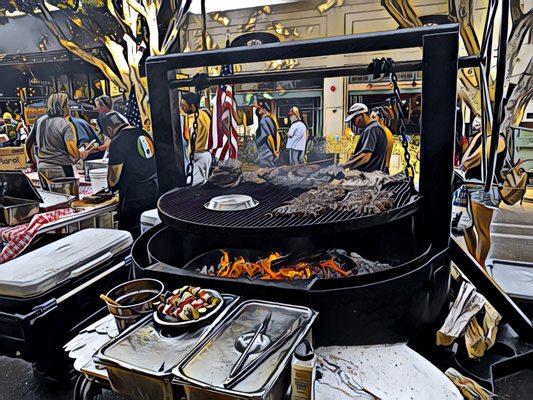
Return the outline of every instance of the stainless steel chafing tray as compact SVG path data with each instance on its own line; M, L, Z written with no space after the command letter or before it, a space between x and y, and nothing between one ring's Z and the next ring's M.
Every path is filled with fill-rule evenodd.
M40 209L44 211L52 211L57 209L69 207L71 202L73 202L77 197L60 193L45 191L41 189L37 189L38 192L42 199L42 201L40 204Z
M171 332L167 332L155 323L151 314L123 332L100 349L94 359L97 365L106 367L110 383L114 391L134 398L146 400L170 400L174 398L176 387L171 386L172 370L197 343L209 334L214 327L223 320L225 316L235 308L239 297L234 295L222 294L226 306L213 322L181 333L173 336Z
M9 196L2 196L0 199L0 208L2 211L0 221L0 223L6 224L11 226L26 222L34 215L39 212L39 201L36 200L22 199Z
M42 198L26 175L19 171L0 171L0 211L0 223L11 225L16 225L26 221L39 212L39 203L42 202Z
M298 344L309 332L318 313L309 308L270 302L250 300L241 304L188 354L172 372L176 377L175 384L183 384L188 400L262 399L271 400L283 399L289 384L288 368L291 355ZM266 317L270 313L270 322L266 330L258 338L247 363L254 362L270 345L287 332L296 332L282 346L254 369L241 381L231 388L223 386L238 358L257 327Z

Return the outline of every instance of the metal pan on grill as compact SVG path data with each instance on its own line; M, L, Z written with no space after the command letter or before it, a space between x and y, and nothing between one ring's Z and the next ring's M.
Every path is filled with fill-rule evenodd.
M247 195L237 194L231 194L218 196L213 197L209 202L205 203L204 207L209 210L216 211L241 211L250 209L255 207L260 203L251 197Z

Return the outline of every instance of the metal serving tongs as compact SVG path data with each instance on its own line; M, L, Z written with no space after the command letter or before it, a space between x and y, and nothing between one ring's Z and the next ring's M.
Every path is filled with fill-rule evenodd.
M228 380L232 379L242 368L248 357L257 339L260 335L265 333L267 329L271 319L271 314L269 311L262 323L259 324L253 336L245 349L237 360L235 364L231 370L229 375L227 379Z
M303 326L300 317L293 326L281 335L256 358L249 363L232 376L230 375L222 384L225 388L230 389L250 375L250 373L266 360L296 335L300 331Z

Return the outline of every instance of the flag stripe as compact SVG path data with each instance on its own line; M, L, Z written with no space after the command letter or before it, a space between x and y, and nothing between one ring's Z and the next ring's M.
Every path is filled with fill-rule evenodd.
M238 152L237 121L237 116L236 105L233 96L233 88L229 85L218 86L215 99L215 106L213 112L212 128L208 140L207 146L216 159L225 160L229 158L237 158Z

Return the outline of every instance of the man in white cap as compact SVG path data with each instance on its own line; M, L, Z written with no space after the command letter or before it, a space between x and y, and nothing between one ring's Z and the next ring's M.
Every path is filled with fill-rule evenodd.
M360 139L357 145L353 157L343 166L366 172L380 171L387 172L387 138L385 132L378 122L372 119L369 114L369 109L365 104L359 103L355 103L350 108L347 116L344 122L353 124L360 132Z

